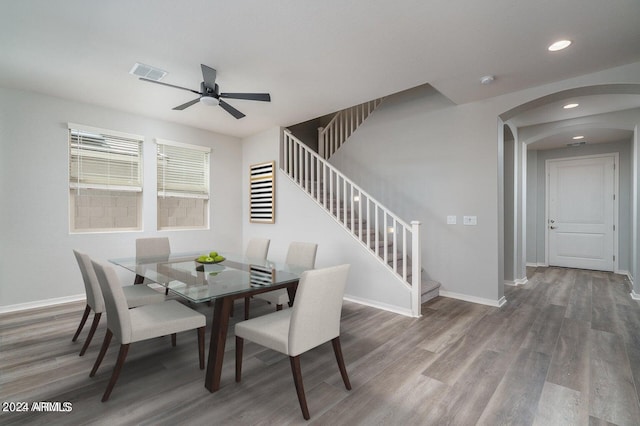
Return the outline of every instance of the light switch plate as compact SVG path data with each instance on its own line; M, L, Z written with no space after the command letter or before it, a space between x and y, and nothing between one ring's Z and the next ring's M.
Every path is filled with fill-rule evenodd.
M463 224L466 225L470 225L474 226L477 225L477 216L464 216L463 219Z
M447 224L454 224L454 226L457 222L457 217L455 216L447 216Z

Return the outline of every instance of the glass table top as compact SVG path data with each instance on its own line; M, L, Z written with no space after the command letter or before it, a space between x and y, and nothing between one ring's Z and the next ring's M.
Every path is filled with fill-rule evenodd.
M174 293L194 302L202 302L230 295L248 293L257 288L261 288L288 283L299 279L303 269L298 267L281 263L276 263L266 260L253 259L230 253L219 253L226 258L221 263L203 264L194 260L203 252L173 254L160 258L138 258L134 257L126 258L110 259L111 263L116 264L167 288Z

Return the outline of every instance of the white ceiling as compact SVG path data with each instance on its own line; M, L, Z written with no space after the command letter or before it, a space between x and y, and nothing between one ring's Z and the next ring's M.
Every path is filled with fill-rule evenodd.
M543 150L565 148L569 144L577 142L584 142L590 144L630 141L633 136L633 129L640 112L640 94L600 94L598 95L572 96L549 102L520 114L508 121L513 125L521 130L520 139L527 143L528 149ZM570 109L562 108L569 103L578 103L577 107ZM579 140L574 140L573 136L585 136Z
M86 102L241 137L275 126L286 126L305 121L349 106L428 83L456 103L470 102L640 60L640 0L541 0L533 1L421 0L324 0L316 2L295 0L264 1L166 0L64 0L0 1L0 86L18 88ZM128 73L135 62L156 66L170 72L162 81L199 90L201 62L216 69L222 92L271 92L272 102L228 101L248 116L238 121L222 110L197 104L181 112L170 109L195 97L187 92L141 82ZM564 52L548 53L545 47L559 38L571 38L575 43ZM497 77L492 85L480 85L479 78L490 73Z
M590 128L579 130L564 130L545 136L538 138L532 143L527 145L528 149L543 150L562 148L567 148L571 143L582 142L588 144L609 143L613 142L630 141L633 135L633 130L610 128ZM579 135L585 138L578 140L573 140L572 138Z

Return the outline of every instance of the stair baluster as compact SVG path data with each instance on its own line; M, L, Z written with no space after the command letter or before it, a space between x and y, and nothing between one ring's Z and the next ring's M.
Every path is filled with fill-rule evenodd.
M318 152L322 158L327 159L337 151L351 135L381 103L383 99L377 99L339 111L325 127L318 128Z

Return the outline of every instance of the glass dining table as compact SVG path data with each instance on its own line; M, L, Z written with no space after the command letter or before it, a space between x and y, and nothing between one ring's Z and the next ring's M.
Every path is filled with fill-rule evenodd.
M219 253L226 259L218 263L204 264L195 260L202 252L172 254L159 258L143 258L137 257L110 259L109 261L153 282L162 285L172 293L194 303L213 302L214 306L213 311L209 350L205 380L205 386L211 393L220 389L220 380L230 317L235 299L244 299L260 293L286 288L289 294L290 300L293 300L302 269L291 265L250 258L230 253Z

